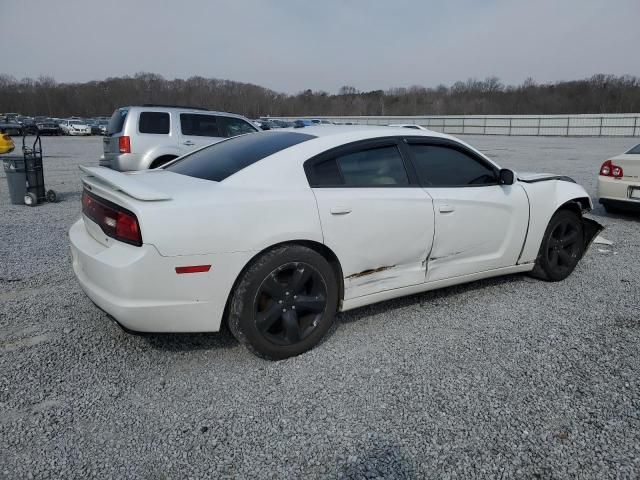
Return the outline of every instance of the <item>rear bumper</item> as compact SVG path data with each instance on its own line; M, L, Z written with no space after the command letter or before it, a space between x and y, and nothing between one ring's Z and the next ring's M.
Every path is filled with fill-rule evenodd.
M99 161L99 165L119 171L134 171L143 169L142 160L143 162L142 156L137 154L103 154Z
M605 205L624 211L636 212L640 212L640 201L627 199L627 200L616 199L606 198L600 198L598 203Z
M632 188L640 189L640 179L636 180L628 180L624 178L618 179L608 177L598 176L598 194L600 203L606 203L615 206L614 203L618 203L620 206L628 208L635 208L636 204L640 209L640 199L630 198Z
M152 245L137 247L115 241L109 248L95 240L87 231L82 218L69 231L74 272L82 289L95 304L110 315L126 329L138 332L214 332L219 330L228 294L236 277L227 282L226 272L228 266L235 268L218 255L162 257ZM210 264L214 265L210 272L184 275L176 275L175 267L193 264Z

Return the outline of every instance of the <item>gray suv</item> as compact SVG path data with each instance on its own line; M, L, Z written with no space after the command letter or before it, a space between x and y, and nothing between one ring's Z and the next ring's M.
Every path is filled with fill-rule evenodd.
M242 116L189 107L150 105L120 107L113 114L109 122L103 146L104 154L100 160L100 165L121 171L141 170L158 167L178 157L197 149L230 137L258 131L258 129Z

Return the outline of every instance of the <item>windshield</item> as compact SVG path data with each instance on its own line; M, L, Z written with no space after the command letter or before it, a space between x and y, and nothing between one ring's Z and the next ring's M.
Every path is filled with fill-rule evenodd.
M202 179L219 182L252 164L275 153L315 137L311 135L294 132L263 132L243 135L220 142L196 151L165 167L169 171Z
M70 124L75 125L82 125L83 123L79 121L70 121Z

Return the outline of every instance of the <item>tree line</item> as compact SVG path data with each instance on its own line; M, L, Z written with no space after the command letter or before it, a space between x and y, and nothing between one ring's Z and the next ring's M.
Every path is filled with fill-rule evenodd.
M640 113L640 77L628 75L620 76L598 74L587 79L549 83L537 83L531 78L519 85L504 85L496 76L483 80L471 79L448 86L442 85L432 88L417 86L384 90L360 91L352 86L343 86L336 95L323 91L304 90L296 94L284 94L253 84L195 76L187 79L168 80L157 74L139 73L132 76L108 78L104 80L81 83L59 83L47 75L36 79L26 78L19 80L7 75L0 75L0 112L16 112L26 115L41 115L59 117L78 116L89 117L110 115L117 107L149 103L197 106L215 110L239 113L251 118L262 116L315 116L398 115L549 114L612 113Z

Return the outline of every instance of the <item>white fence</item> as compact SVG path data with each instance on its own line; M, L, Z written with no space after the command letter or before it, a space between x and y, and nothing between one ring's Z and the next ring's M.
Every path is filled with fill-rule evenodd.
M435 131L454 134L502 135L548 136L640 136L640 114L606 114L596 115L586 114L584 115L543 115L539 116L519 115L508 116L503 115L435 116L366 116L332 117L295 117L299 118L313 118L328 119L337 123L346 123L376 125L403 124L413 124L420 125ZM286 118L290 120L295 118Z

